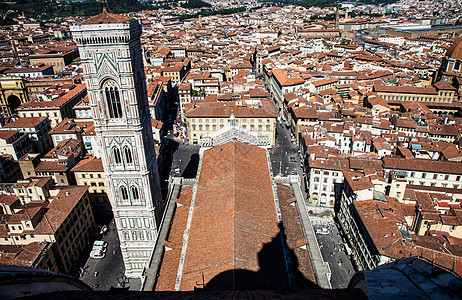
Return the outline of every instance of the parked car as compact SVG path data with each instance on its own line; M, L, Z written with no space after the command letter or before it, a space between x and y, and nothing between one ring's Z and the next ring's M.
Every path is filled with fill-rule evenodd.
M92 251L100 251L104 253L108 252L107 251L107 248L100 245L95 245L97 246L93 246Z
M96 240L93 245L94 246L102 246L106 247L107 246L107 242L100 240Z
M107 243L103 241L95 241L92 248L92 252L94 250L99 250L105 252L106 252L107 247Z
M328 228L324 227L321 229L319 229L315 232L318 234L325 234L325 235L329 234L329 232Z
M101 259L105 257L105 252L95 249L97 250L92 250L90 253L90 258L99 259Z

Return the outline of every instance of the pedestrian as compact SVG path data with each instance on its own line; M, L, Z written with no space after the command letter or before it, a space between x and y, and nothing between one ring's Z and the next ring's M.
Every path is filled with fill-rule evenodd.
M95 276L96 278L98 274L98 273L96 270L94 274Z

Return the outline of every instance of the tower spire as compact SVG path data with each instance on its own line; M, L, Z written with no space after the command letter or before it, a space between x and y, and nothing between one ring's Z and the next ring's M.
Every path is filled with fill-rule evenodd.
M107 12L106 13L108 12L107 7L107 1L106 0L102 0L103 4L103 12Z
M337 3L336 8L336 14L335 25L335 29L339 29L339 8Z

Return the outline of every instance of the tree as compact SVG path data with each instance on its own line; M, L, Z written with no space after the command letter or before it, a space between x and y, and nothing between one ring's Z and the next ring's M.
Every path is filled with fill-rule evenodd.
M187 2L181 5L181 7L186 8L199 8L208 7L212 7L212 5L201 0L188 0Z

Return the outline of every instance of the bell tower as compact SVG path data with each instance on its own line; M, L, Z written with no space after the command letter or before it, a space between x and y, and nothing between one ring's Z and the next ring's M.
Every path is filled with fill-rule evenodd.
M140 39L141 25L138 20L110 13L104 8L101 14L94 16L71 28L74 40L78 45L97 137L101 150L101 155L108 186L109 197L116 224L127 277L140 277L144 267L148 266L157 236L157 231L162 215L163 207L148 103L144 69Z

